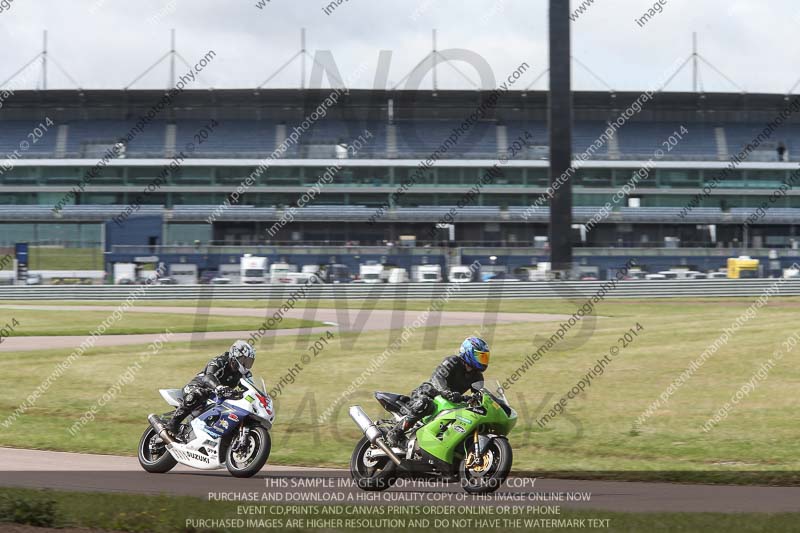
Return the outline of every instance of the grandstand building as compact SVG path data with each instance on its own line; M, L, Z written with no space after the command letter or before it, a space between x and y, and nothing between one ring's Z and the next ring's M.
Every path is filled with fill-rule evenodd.
M17 91L0 107L0 150L8 159L0 170L0 246L22 241L62 243L75 246L104 245L110 261L127 259L143 252L190 254L208 267L231 258L209 259L209 245L271 246L274 254L294 254L286 245L303 245L325 260L343 244L371 247L377 260L411 242L418 250L410 256L434 254L433 249L459 249L464 258L493 254L513 267L546 259L548 162L547 92L509 92L491 101L491 92L349 90L319 113L320 104L331 97L331 90L187 90L170 105L153 110L164 91ZM574 154L589 154L573 175L575 257L583 264L612 265L620 255L650 256L651 269L683 264L702 269L722 267L726 257L746 252L766 259L771 248L783 259L795 255L800 198L793 187L800 160L800 123L784 95L659 93L609 131L640 93L577 92L574 96ZM464 196L494 165L500 168L467 202ZM479 108L483 117L465 128L463 123ZM250 175L256 179L231 198Z

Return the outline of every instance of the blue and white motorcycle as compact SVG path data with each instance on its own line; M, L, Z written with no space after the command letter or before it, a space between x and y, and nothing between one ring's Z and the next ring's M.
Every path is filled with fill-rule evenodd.
M202 470L227 468L232 476L246 478L257 474L267 461L271 448L270 430L275 416L272 399L264 392L266 388L262 379L262 391L250 379L243 377L237 387L226 397L215 396L204 406L191 413L190 422L182 424L176 441L165 428L161 418L152 413L147 417L150 425L145 431L138 446L138 458L143 469L151 473L166 473L179 463ZM175 407L179 406L182 396L182 389L160 389L160 394L168 404Z

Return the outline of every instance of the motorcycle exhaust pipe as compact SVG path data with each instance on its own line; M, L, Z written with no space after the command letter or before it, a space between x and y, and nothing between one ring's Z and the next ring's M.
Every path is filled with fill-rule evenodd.
M381 431L363 410L361 406L350 406L349 414L354 421L360 428L371 443L377 446L397 465L401 465L401 460L391 449L385 442Z
M155 414L150 414L147 418L149 423L157 433L162 440L169 445L174 445L175 441L169 434L164 425L160 420Z

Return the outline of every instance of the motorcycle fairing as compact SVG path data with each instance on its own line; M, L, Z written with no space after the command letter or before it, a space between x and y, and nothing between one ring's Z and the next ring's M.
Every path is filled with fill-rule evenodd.
M432 458L452 466L455 460L455 452L461 448L464 441L472 435L474 431L480 427L487 428L500 435L508 434L516 423L516 413L510 417L502 407L488 394L484 394L481 405L478 409L451 403L439 396L434 399L436 410L434 414L423 420L424 425L416 431L417 442L420 449L428 457L430 463Z
M245 410L229 404L226 402L220 405L215 405L200 415L198 419L204 422L203 430L214 438L220 438L234 433L250 413Z
M178 462L191 467L204 470L212 470L222 468L225 463L220 461L219 454L219 439L209 439L207 432L207 427L205 422L199 418L195 418L190 422L195 438L186 443L180 443L168 444L167 449Z
M180 404L183 397L183 393L182 389L160 389L159 392L164 400L170 405L177 408Z

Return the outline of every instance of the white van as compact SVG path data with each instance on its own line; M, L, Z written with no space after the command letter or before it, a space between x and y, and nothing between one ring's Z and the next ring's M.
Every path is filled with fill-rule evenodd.
M421 283L442 282L442 270L440 265L420 265L417 270L417 277L416 281Z
M448 280L452 283L467 283L472 281L473 273L468 266L452 266L449 270Z
M663 275L663 278L647 278L650 279L677 279L681 280L690 279L704 279L708 276L702 272L685 269L670 269L672 270L661 271L657 274Z
M194 264L177 263L169 265L169 277L177 284L197 284L198 280L198 267Z
M240 282L246 284L260 284L266 281L267 258L265 257L252 256L251 254L244 254L240 259Z
M388 283L405 283L409 281L409 278L407 270L403 268L394 268L390 271L388 279Z
M319 274L321 270L320 266L315 264L306 264L308 265L303 265L301 269L301 272L305 274Z
M269 267L270 277L270 283L292 283L292 279L288 274L297 272L296 266L285 263L274 263Z
M360 265L359 272L360 282L371 284L376 284L384 282L384 269L382 264L369 263Z

